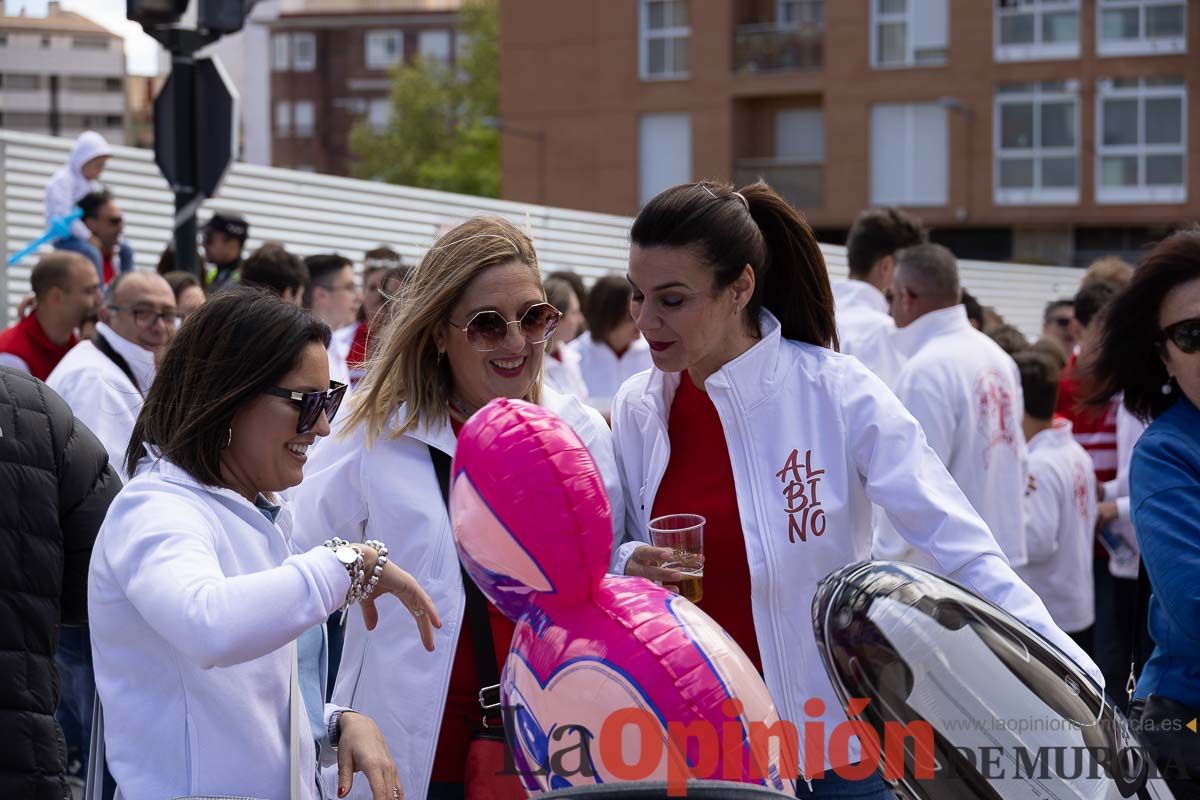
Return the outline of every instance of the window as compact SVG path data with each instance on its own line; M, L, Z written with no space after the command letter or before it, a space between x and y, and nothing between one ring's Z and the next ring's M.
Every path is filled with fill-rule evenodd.
M8 74L0 74L0 88L7 90L29 91L41 89L41 84L40 75L34 74L6 73Z
M272 48L272 71L288 71L291 65L290 58L290 36L287 34L275 34L271 36Z
M692 176L691 149L691 125L690 114L646 114L641 117L639 125L639 201L643 205L660 192L672 186L690 181Z
M1181 53L1186 51L1185 0L1099 0L1097 27L1097 51L1102 56L1166 53Z
M122 82L120 78L109 78L93 76L68 76L65 81L67 90L82 93L108 93L122 91Z
M948 130L946 109L937 104L876 104L871 109L870 136L871 202L878 205L945 206L948 201Z
M403 32L394 31L371 31L366 34L366 67L373 69L385 69L399 63L403 60Z
M824 138L823 111L818 108L780 110L775 116L775 155L777 159L789 161L795 163L820 164L824 159Z
M1053 204L1075 204L1079 203L1078 152L1078 86L1076 81L1001 85L997 91L994 138L995 142L994 197L997 205L1046 203Z
M995 61L1007 61L1078 58L1080 54L1079 35L1079 0L996 0L995 27Z
M418 51L421 58L430 61L448 65L451 59L451 34L449 30L422 30L418 36Z
M948 49L948 0L872 0L871 64L876 67L937 66L946 64Z
M291 39L292 69L301 72L313 71L316 66L316 39L314 33L294 33Z
M289 102L285 101L278 101L275 105L275 135L278 137L286 137L291 135L292 128L291 115L291 106Z
M797 27L823 24L824 0L777 0L776 7L776 20L779 25L786 27Z
M690 76L690 8L687 0L640 0L640 75L643 80L672 80L685 79Z
M392 104L390 98L378 98L370 100L367 113L369 123L373 131L378 134L386 130L390 120L392 112Z
M8 44L8 35L5 33L0 33L0 47L6 47Z
M71 40L73 49L88 50L105 50L109 49L109 40L105 38L95 37L75 37Z
M312 101L296 101L292 113L292 118L294 134L298 137L311 137L314 131L315 121L314 105Z
M1186 123L1186 89L1183 79L1117 79L1097 81L1097 202L1104 203L1146 202L1183 202L1186 198L1185 162Z

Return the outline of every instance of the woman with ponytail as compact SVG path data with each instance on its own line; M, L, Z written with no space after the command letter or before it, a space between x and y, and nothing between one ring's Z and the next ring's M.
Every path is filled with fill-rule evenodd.
M632 226L628 277L633 289L631 313L652 351L654 368L627 380L614 399L612 418L615 449L624 489L627 543L618 550L613 571L678 583L684 576L665 567L672 551L648 545L650 520L667 514L696 513L706 518L702 608L721 624L761 671L782 717L803 728L819 720L828 736L847 719L819 658L811 620L812 599L819 581L839 566L871 558L872 502L882 506L899 532L950 576L989 598L1044 635L1100 680L1098 670L1072 640L1055 626L1041 601L1013 572L988 529L927 443L919 425L881 380L852 357L838 354L832 292L821 252L807 222L764 182L741 188L704 182L671 188L647 203ZM805 775L825 777L798 784L800 797L890 798L891 794L877 773L863 774L856 740L849 748L823 746L824 763L801 763Z

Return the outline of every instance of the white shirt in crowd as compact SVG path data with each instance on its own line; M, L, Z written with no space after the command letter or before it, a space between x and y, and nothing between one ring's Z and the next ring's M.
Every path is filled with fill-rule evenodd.
M296 554L290 542L291 515L284 507L273 525L254 504L230 489L203 485L171 462L146 458L111 505L95 544L89 569L88 606L96 686L104 709L107 762L124 800L151 800L198 795L289 798L292 736L298 740L302 800L317 800L317 755L306 712L297 715L302 730L292 733L290 697L294 642L302 633L320 624L345 600L350 578L332 551L324 547ZM360 774L354 784L367 784Z
M1118 518L1109 524L1110 531L1125 545L1118 553L1110 550L1109 571L1114 577L1136 580L1138 576L1140 551L1131 515L1129 477L1130 465L1134 447L1147 425L1126 409L1123 402L1118 401L1116 439L1117 477L1103 484L1103 501L1116 503Z
M1085 630L1094 623L1093 549L1096 514L1096 481L1091 458L1072 436L1071 422L1058 418L1052 427L1035 434L1028 444L1028 467L1031 478L1025 498L1025 520L1027 563L1017 569L1018 574L1043 600L1057 625L1066 632L1075 633Z
M765 310L760 317L761 340L707 379L704 387L722 419L734 481L751 583L751 608L766 684L782 719L820 722L828 739L847 718L823 665L812 628L811 607L816 587L833 569L870 558L872 503L882 506L907 543L927 556L934 569L993 601L1049 639L1100 683L1100 672L1085 653L1054 624L1042 601L1014 574L989 530L925 440L918 424L886 386L857 360L824 348L781 338L779 321ZM670 458L669 415L680 375L653 369L627 382L615 398L612 417L614 446L625 494L626 532L634 541L621 545L612 571L621 573L632 551L647 540L650 515ZM825 712L816 718L804 711L810 697L823 700ZM859 760L857 741L852 739L848 764ZM826 766L832 751L826 743Z
M833 283L836 322L841 352L855 356L890 386L894 385L905 359L892 340L897 328L889 312L888 305L883 293L872 284L861 280L850 279Z
M453 457L457 441L449 423L424 423L397 439L393 436L407 412L403 406L394 413L380 439L367 448L363 425L346 431L346 417L338 420L330 437L309 454L304 481L289 493L296 519L296 546L313 546L334 535L350 540L377 539L389 546L389 558L412 574L430 595L444 625L434 633L436 651L425 652L412 616L398 603L379 603L379 629L368 635L360 613L349 614L333 701L369 715L383 731L407 797L426 798L457 643L464 624L465 597L456 545L429 451L431 445ZM599 414L576 399L543 387L542 405L562 418L577 433L596 461L614 509L622 508L621 483L614 460L610 431ZM370 800L367 781L355 779L349 799ZM613 514L614 547L623 532L620 512ZM336 795L336 769L324 773L331 798Z
M1014 568L1027 561L1022 507L1027 477L1027 452L1021 423L1024 406L1018 367L996 343L972 327L961 304L927 313L897 332L895 342L909 357L896 382L895 393L921 426L927 441L987 525ZM885 521L876 532L876 557L927 565L906 541L897 536L894 527Z
M111 463L125 481L129 478L125 468L127 444L156 371L153 353L121 337L107 324L99 322L96 331L126 362L137 381L136 386L121 369L90 340L81 341L67 353L48 377L47 384L63 398L76 416L92 431L106 448Z
M545 369L545 384L561 394L573 396L585 403L589 400L588 388L583 376L580 366L581 357L577 350L562 344L553 355L547 354L544 359Z
M608 415L612 404L612 400L620 386L631 377L650 368L653 364L648 344L639 336L620 358L606 343L597 341L586 332L565 346L575 350L579 357L579 367L588 392L588 404Z
M347 361L359 323L352 324L333 331L327 353L329 365L330 380L350 385L350 374Z

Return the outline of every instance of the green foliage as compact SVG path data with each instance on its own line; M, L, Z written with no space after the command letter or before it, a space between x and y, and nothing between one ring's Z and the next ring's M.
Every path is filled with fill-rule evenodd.
M459 37L465 37L455 68L421 60L394 70L391 98L392 112L387 127L377 133L365 119L351 131L350 148L358 160L355 172L361 177L394 183L497 198L500 188L500 132L483 124L485 119L499 115L499 24L497 0L466 0L460 12Z

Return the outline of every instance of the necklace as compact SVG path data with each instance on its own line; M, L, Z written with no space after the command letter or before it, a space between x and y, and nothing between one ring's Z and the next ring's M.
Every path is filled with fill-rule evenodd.
M462 422L466 422L475 411L469 411L457 397L452 395L449 400L449 404L454 413Z

